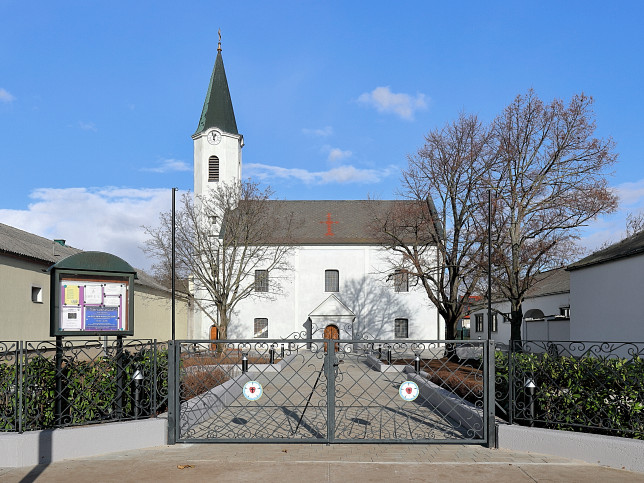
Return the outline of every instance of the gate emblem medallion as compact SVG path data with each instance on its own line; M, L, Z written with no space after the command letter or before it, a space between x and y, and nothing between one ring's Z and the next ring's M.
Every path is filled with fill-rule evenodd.
M255 381L249 381L244 385L243 390L243 394L246 399L250 401L255 401L259 399L263 394L263 390L262 386L259 382Z
M405 401L413 401L417 398L419 394L419 390L418 386L415 382L411 381L405 381L400 385L399 392L400 397Z

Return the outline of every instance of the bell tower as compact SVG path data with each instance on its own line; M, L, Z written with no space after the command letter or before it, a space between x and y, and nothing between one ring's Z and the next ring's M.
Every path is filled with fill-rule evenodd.
M242 135L238 132L221 52L221 34L219 30L219 40L216 58L197 130L192 136L194 147L194 191L196 195L205 195L210 187L215 187L216 183L237 182L241 180L241 151L244 144Z

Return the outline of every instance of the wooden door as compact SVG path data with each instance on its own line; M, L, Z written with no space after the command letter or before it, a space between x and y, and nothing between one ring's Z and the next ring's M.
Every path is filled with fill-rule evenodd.
M337 326L333 325L328 325L324 330L324 338L326 339L339 340L339 330ZM339 345L337 342L335 345L335 351L338 352L339 350ZM325 343L325 352L327 351L328 347L327 348L327 343Z

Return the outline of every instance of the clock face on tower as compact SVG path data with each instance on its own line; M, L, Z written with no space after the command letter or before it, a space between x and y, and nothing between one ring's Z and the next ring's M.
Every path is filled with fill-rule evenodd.
M219 144L221 141L222 136L220 132L216 130L212 130L214 131L210 131L207 135L207 139L210 144Z

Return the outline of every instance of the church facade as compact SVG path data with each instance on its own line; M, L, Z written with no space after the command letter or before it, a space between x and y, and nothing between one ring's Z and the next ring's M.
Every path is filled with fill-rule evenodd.
M261 292L270 290L272 277L281 279L280 290L267 299L264 293L254 294L239 302L228 326L227 339L281 339L296 334L310 338L326 338L349 339L355 338L436 340L444 338L444 324L421 285L416 285L403 273L395 273L390 256L380 244L370 230L374 213L388 209L395 201L299 200L295 201L269 201L276 210L291 213L298 222L288 255L289 273L249 273L256 281L256 291ZM236 182L242 180L242 159L243 137L238 131L223 63L220 44L198 127L194 136L194 195L204 195L218 183ZM194 338L208 338L212 319L203 313L196 312Z

